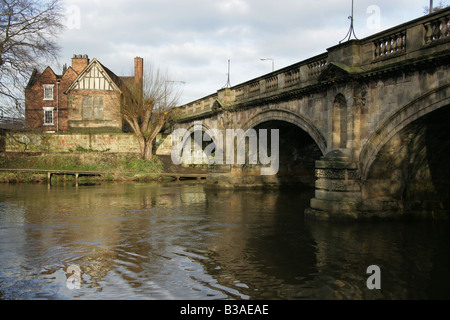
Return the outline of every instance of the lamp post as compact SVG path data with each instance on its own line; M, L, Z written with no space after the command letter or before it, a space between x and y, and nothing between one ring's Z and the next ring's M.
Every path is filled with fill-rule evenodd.
M259 60L264 61L268 60L272 61L272 73L274 70L274 60L270 58L262 58Z

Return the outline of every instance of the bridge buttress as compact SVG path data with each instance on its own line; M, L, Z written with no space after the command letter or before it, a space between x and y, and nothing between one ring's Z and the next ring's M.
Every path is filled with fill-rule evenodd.
M316 162L315 174L317 179L315 183L315 196L310 202L310 207L305 210L305 216L309 218L321 220L335 220L333 219L346 220L355 219L359 218L359 210L362 200L361 195L360 174L356 162L352 161L339 150L333 150Z

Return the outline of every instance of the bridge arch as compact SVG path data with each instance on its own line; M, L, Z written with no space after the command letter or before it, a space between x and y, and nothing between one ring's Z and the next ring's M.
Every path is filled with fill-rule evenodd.
M194 164L196 165L207 164L209 160L208 157L211 157L216 151L216 147L219 145L214 134L214 129L213 129L202 121L196 121L189 124L189 126L176 129L181 131L181 135L178 131L176 134L175 140L177 144L172 151L172 156L176 158L178 163L180 161L185 164ZM190 144L190 148L186 147L189 142ZM198 144L198 148L194 147ZM204 152L208 149L208 152Z
M323 156L325 153L327 144L326 140L319 130L315 126L312 122L304 118L299 116L291 111L288 110L276 109L263 110L265 111L260 112L245 122L242 128L245 132L246 131L259 125L262 123L270 121L283 121L295 125L304 131L312 138L319 148Z
M361 177L364 182L367 179L372 165L377 157L381 149L385 146L388 141L403 129L413 122L437 110L450 105L450 98L449 93L450 89L450 85L446 85L429 92L402 107L384 122L369 138L363 147L360 154L359 162L361 173Z
M309 121L288 110L278 109L266 109L255 114L244 123L241 128L245 135L237 139L237 150L245 150L248 157L257 153L257 156L252 158L254 162L258 158L256 169L260 165L265 168L269 166L260 160L270 156L270 168L276 167L276 172L271 174L264 179L265 183L281 186L292 186L309 189L314 188L315 178L315 163L325 153L326 145L325 139L316 127ZM247 169L250 173L255 167L251 167L256 163L246 159L246 164L243 168L244 175ZM250 149L251 142L258 144L257 149ZM274 161L278 162L276 166L272 165ZM265 141L259 139L263 139L263 133ZM275 129L277 132L271 131ZM276 139L277 143L272 139Z
M196 131L195 130L199 128L199 125L201 125L201 129L202 131L206 131L211 130L210 126L209 126L203 121L197 121L199 122L194 122L190 123L188 127L186 127L186 130L190 133L188 134L192 134Z

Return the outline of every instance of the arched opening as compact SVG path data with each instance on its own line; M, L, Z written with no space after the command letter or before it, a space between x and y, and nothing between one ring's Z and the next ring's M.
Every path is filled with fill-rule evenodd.
M211 164L211 159L214 159L216 152L217 154L215 131L208 128L200 123L196 123L187 129L183 128L178 128L172 131L171 136L172 143L171 146L171 153L165 164L167 172L174 172L182 174L191 174L182 176L184 177L199 178L194 176L196 174L207 174L209 165Z
M273 182L280 186L292 186L308 188L314 188L315 182L315 161L319 159L323 155L321 150L312 137L306 132L295 124L286 121L278 120L269 120L258 124L253 127L258 136L258 141L260 141L262 130L267 130L267 151L268 155L272 156L272 150L270 149L272 141L270 139L272 129L278 129L278 153L279 164L277 173L273 176L268 178Z
M379 151L368 172L367 179L363 189L363 196L367 201L375 200L382 205L377 208L380 210L401 212L407 215L428 218L450 218L450 168L448 164L450 160L450 128L448 124L450 120L450 106L446 106L425 115L406 126L389 139Z
M195 130L190 133L189 137L185 139L185 143L183 147L182 160L184 167L202 167L206 168L211 160L214 156L216 150L215 143L208 130L204 130L203 128L195 128Z
M347 142L347 103L345 98L342 94L338 94L335 98L333 102L332 117L332 144L334 149L346 148Z

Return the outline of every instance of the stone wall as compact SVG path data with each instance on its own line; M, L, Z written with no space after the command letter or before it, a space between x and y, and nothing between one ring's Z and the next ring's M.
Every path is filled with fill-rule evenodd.
M139 153L140 151L138 142L134 134L117 133L105 134L50 134L31 132L18 132L13 134L9 133L4 136L5 152L65 152L88 151L93 151L119 153ZM154 145L154 150L157 155L170 155L172 142L170 136L159 134L155 140Z
M89 128L115 128L119 131L122 131L122 120L119 113L120 101L120 93L113 91L78 90L70 93L69 96L68 106L69 130L73 130Z

